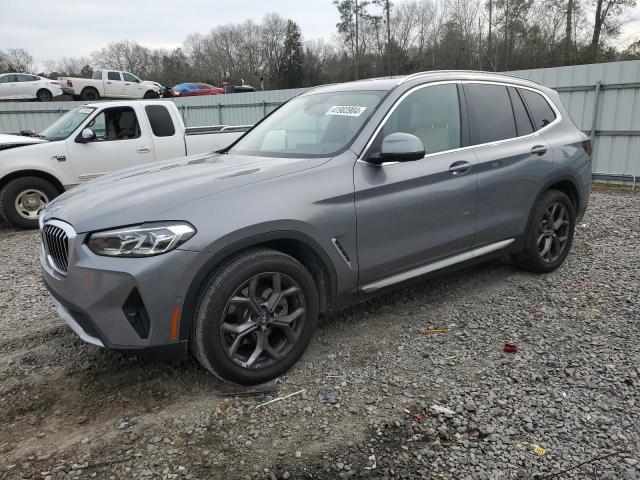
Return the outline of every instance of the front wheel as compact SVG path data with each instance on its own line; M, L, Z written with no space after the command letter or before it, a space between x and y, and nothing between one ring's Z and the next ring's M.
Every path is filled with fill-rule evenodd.
M239 255L227 263L213 275L200 294L192 326L192 351L200 363L208 370L221 379L247 385L263 383L282 374L291 368L303 354L309 344L318 319L319 307L318 294L314 280L302 264L292 257L276 250L266 249L255 249Z
M57 189L49 181L36 177L22 177L9 181L0 191L0 215L11 225L16 227L30 229L38 227L38 217L40 213L49 202L58 195Z
M143 97L145 99L155 99L159 98L159 94L156 92L151 90L146 92L145 93Z
M523 251L513 256L515 263L522 268L538 273L545 273L553 271L563 263L568 254L572 244L575 229L576 215L574 205L565 193L555 190L549 190L543 194L534 206L529 218L525 233L525 241Z

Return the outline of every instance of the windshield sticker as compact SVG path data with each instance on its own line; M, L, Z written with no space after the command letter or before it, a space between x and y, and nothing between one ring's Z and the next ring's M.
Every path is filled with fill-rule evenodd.
M354 106L333 106L327 111L326 115L334 115L355 117L359 117L368 107Z
M78 113L83 114L88 114L92 113L94 109L93 108L89 108L85 107L86 108L81 108L78 112Z

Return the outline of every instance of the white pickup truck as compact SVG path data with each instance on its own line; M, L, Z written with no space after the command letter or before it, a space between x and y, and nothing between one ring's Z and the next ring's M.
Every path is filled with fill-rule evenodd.
M171 101L153 100L107 102L84 105L70 110L35 138L15 135L0 135L0 216L11 225L24 228L37 228L38 214L50 200L75 185L115 170L150 162L190 155L214 152L227 147L246 132L250 126L231 127L221 126L186 128L175 104Z
M158 98L161 92L158 86L143 81L134 75L128 72L109 70L99 70L93 72L91 79L71 77L59 77L58 81L62 89L64 94L70 95L76 100L94 101L100 98L113 98L144 99Z

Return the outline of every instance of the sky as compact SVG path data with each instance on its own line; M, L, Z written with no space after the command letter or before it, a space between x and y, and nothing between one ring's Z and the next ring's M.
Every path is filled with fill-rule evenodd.
M323 37L329 39L335 32L335 26L338 20L336 9L330 0L111 0L0 0L0 50L11 48L25 48L32 54L38 64L63 57L89 56L92 52L115 40L129 39L149 47L165 47L170 48L180 46L189 33L205 33L215 26L230 23L240 23L248 19L259 21L268 13L274 12L298 22L305 38L312 39ZM637 20L625 26L619 45L624 46L632 39L640 37L640 0L637 6L628 14Z

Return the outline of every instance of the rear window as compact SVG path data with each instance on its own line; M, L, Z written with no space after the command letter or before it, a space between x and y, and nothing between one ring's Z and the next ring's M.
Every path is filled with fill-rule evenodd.
M467 99L471 141L472 145L482 144L512 138L517 136L513 111L506 86L483 84L465 84L464 88Z
M108 80L119 81L121 81L121 77L119 72L108 72Z
M554 121L556 117L555 113L544 97L538 93L530 90L523 89L519 89L528 107L534 122L536 130L540 129Z
M94 80L101 80L102 78L103 72L98 70L99 71L94 71L91 78Z
M175 128L170 114L165 106L161 105L147 105L145 109L149 119L153 133L157 137L167 137L175 135Z

